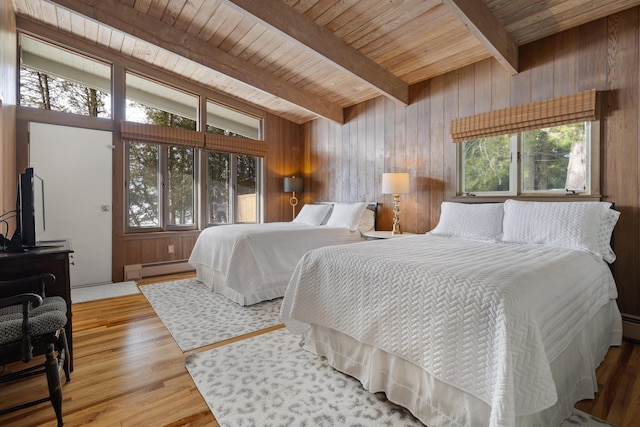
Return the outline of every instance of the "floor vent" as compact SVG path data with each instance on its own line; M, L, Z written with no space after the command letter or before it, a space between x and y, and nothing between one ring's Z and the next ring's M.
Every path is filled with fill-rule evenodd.
M180 261L163 262L159 263L141 264L128 265L124 266L124 280L137 280L142 278L162 275L184 273L196 270L189 264L187 260L178 260Z

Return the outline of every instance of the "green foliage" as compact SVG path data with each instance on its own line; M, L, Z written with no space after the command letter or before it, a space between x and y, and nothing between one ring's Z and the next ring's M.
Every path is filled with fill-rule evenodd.
M231 154L218 152L209 152L207 164L208 190L208 199L209 207L208 211L209 219L208 223L226 223L229 218L229 200L230 190L229 186L231 175L230 167L231 165Z
M569 161L573 144L584 144L585 138L584 123L576 123L549 128L523 132L523 191L560 190L565 189L569 168Z
M169 224L182 225L191 225L195 223L195 190L194 186L195 182L194 169L194 149L187 147L168 147L168 202Z
M564 190L569 182L585 182L584 171L586 163L586 136L584 123L575 123L548 128L522 132L522 154L521 159L522 191L539 191ZM502 135L467 141L462 144L463 186L462 191L472 193L509 191L511 153L509 135ZM571 167L571 161L578 166Z
M505 191L509 190L510 145L508 135L500 135L474 140L464 142L462 147L463 153L464 177L464 183L463 192L467 193Z
M131 142L129 145L129 171L128 194L128 221L129 227L160 227L159 220L159 145Z

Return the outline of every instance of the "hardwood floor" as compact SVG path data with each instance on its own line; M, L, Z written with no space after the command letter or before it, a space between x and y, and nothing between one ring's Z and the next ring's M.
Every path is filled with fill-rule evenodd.
M184 367L184 359L188 353L182 352L143 295L139 294L73 305L74 348L74 370L71 383L63 385L63 413L66 427L79 426L90 424L101 426L219 426ZM640 426L640 345L624 341L622 346L610 349L606 359L598 369L599 392L595 399L579 402L576 406L619 427ZM56 426L54 412L48 402L34 407L0 416L0 426L14 426L26 427ZM0 407L7 407L28 397L47 394L45 378L40 377L0 386ZM193 276L186 274L138 281L139 285ZM206 347L212 348L238 340L234 339Z

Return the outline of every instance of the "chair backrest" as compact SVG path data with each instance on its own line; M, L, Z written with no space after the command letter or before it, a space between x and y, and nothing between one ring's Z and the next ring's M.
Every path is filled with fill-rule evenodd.
M44 297L46 286L52 284L56 279L51 273L44 274L0 282L0 287L5 295L10 292L14 295L0 299L0 363L8 363L20 360L27 362L33 357L33 340L46 334L54 333L66 324L66 304L63 299L56 297L48 298ZM39 293L25 292L25 290L35 290Z

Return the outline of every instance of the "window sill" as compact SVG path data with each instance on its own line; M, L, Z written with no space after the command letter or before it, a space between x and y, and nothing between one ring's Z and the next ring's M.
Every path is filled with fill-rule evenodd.
M602 201L602 195L550 195L529 195L507 196L457 196L453 196L448 201L467 203L498 203L503 202L509 199L527 201Z

